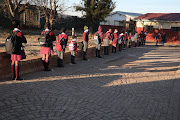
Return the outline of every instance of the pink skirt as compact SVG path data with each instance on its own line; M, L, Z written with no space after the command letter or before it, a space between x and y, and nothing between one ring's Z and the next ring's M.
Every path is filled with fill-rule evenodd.
M41 47L40 54L49 54L50 52L50 47ZM51 54L53 54L53 49L51 49Z
M22 60L22 55L12 54L11 55L11 60L15 61L19 61Z

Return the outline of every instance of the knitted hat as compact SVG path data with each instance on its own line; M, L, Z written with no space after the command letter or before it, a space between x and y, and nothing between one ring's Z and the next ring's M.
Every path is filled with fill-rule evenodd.
M86 26L84 26L84 30L87 30L89 28Z

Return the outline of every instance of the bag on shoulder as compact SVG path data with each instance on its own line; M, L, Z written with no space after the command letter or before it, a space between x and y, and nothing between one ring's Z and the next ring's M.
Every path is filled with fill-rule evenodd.
M94 42L95 44L99 44L100 38L99 33L95 35L94 36Z
M19 32L14 32L16 33L12 33L10 36L9 35L5 41L5 49L7 54L12 54L15 50L15 45L17 37L17 33Z
M69 50L71 51L75 50L75 45L71 42L69 45Z
M56 47L57 51L61 51L65 49L65 42L63 38L61 36L60 38L56 40Z
M43 31L43 33L39 39L39 44L44 47L50 47L51 37L49 34L51 32L47 32Z
M123 40L123 36L121 36L118 40L118 44L121 44Z

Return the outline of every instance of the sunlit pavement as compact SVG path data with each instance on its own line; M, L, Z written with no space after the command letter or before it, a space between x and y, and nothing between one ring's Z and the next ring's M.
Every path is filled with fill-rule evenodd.
M128 49L116 53L112 53L108 56L102 56L102 59L96 58L91 58L90 61L78 61L76 65L67 65L63 68L51 68L54 70L50 72L40 72L29 74L23 76L26 80L18 82L12 81L4 81L0 82L0 119L3 120L180 120L180 71L177 69L180 69L179 62L180 64L180 47L176 46L154 46L155 43L149 43L145 46Z

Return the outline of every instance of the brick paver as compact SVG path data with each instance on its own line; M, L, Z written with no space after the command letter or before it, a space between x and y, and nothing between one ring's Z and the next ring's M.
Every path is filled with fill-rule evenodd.
M25 75L26 80L21 82L9 81L0 82L0 119L3 120L180 120L180 72L178 72L180 57L179 55L180 51L180 47L164 46L166 47L157 47L148 42L148 45L140 47L129 49L107 56L103 56L103 59L91 58L90 61L78 61L76 65L66 65L65 68L53 68L53 71L49 72L44 72L44 71L31 74Z

